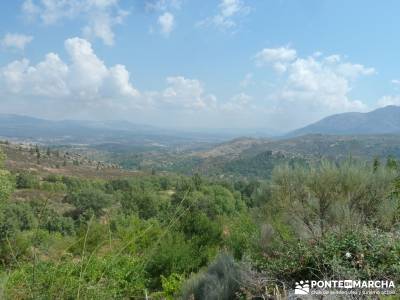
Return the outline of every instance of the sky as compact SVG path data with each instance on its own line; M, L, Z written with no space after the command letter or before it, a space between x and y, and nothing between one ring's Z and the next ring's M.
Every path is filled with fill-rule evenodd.
M400 105L400 41L398 37L400 2L396 0L377 1L368 0L148 0L17 0L0 2L0 113L16 113L50 119L122 120L168 128L263 128L273 131L284 131L300 127L332 114L353 111L365 112L388 105Z

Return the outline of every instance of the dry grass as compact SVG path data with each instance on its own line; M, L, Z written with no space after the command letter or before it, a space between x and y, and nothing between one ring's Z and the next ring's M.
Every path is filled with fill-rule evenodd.
M31 152L29 147L24 145L10 144L2 144L1 147L7 157L5 164L6 168L13 172L25 171L28 170L39 174L43 177L52 174L70 176L74 176L86 178L114 179L124 177L141 175L141 172L135 171L124 170L115 165L104 162L90 160L84 156L74 153L69 152L69 154L61 153L58 158L55 154L47 156L45 151L42 148L39 161L36 154ZM74 164L74 161L79 161L79 165Z

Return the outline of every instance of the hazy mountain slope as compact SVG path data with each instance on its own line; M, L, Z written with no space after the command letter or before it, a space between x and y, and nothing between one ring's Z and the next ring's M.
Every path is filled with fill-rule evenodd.
M345 135L368 134L381 134L400 133L400 106L387 106L367 113L346 113L329 116L317 122L289 133L288 136L292 137L309 134L324 134Z
M97 145L101 144L114 145L118 147L124 146L127 150L132 146L152 146L161 147L204 142L219 142L227 139L221 136L212 135L198 133L180 132L173 130L169 130L146 125L137 124L126 121L98 121L76 120L65 120L57 121L47 120L26 116L7 114L0 114L0 137L3 139L9 139L15 141L21 141L42 142L48 144L84 144Z

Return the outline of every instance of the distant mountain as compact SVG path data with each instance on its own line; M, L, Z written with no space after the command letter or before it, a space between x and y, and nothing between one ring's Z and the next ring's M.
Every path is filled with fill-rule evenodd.
M97 121L75 120L63 120L59 121L47 120L26 116L7 114L0 114L0 135L1 139L6 139L23 141L40 142L51 144L91 144L114 143L120 143L130 145L136 145L171 144L183 142L187 142L187 138L178 136L174 132L170 132L151 126L136 124L125 121Z
M121 147L129 150L132 146L137 147L165 147L181 145L190 145L201 143L211 143L220 142L228 139L230 137L223 134L218 134L195 132L187 132L150 126L150 125L137 124L126 121L111 120L101 121L75 120L59 120L61 121L48 120L27 116L8 114L0 114L0 139L7 139L13 141L20 141L50 144L74 144L103 145L107 148Z
M352 112L333 115L325 118L317 122L302 128L290 132L287 136L290 137L299 136L309 134L349 135L382 134L387 134L400 133L400 106L388 106L366 113Z

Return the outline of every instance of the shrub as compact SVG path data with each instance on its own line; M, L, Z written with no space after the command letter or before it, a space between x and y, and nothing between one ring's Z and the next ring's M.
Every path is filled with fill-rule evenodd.
M398 233L389 233L374 229L363 228L362 230L348 230L347 232L335 233L328 233L322 239L317 242L314 240L301 240L294 242L281 241L280 245L275 245L273 251L274 255L265 255L260 256L261 268L274 278L291 283L305 278L309 279L334 278L362 279L366 280L388 278L397 282L400 278L400 263L398 256L400 249L400 241Z
M24 203L8 203L3 209L3 221L0 225L0 240L3 240L6 236L10 236L15 234L19 231L28 230L35 228L37 224L37 221L31 208L28 204Z
M61 175L51 174L43 178L44 181L55 183L58 182L62 182L63 178Z
M147 253L146 258L146 269L151 278L150 287L154 289L158 289L161 288L161 276L168 276L174 273L183 274L181 273L188 272L197 271L204 263L195 244L190 241L185 240L185 237L180 233L174 233L176 232L168 234L161 239L158 244L153 245Z
M75 225L73 219L69 217L60 216L55 212L51 210L46 210L43 216L41 221L40 228L41 228L48 231L49 232L58 232L62 234L63 235L72 235L75 231Z
M18 173L16 177L16 187L20 189L35 188L37 188L39 185L39 178L35 175L31 173L27 172L20 172L22 173Z
M144 289L146 284L144 272L140 265L139 261L132 257L123 255L117 256L93 257L89 260L86 259L78 262L68 259L57 262L47 261L39 261L34 268L31 264L25 264L11 273L5 285L5 289L4 294L6 299L77 299L78 295L82 299L123 299L144 297ZM84 267L82 270L82 263Z
M393 170L383 168L377 171L365 164L360 164L350 161L338 165L328 161L323 162L309 168L305 168L297 166L293 167L286 166L275 169L272 178L272 192L271 199L266 205L266 209L275 214L281 214L284 222L291 224L299 236L308 237L318 237L333 229L344 229L349 226L355 226L359 223L373 225L386 220L378 220L376 216L386 217L379 213L380 206L388 200L396 174ZM347 215L347 220L342 218Z
M152 193L140 192L131 191L123 193L120 200L123 211L128 214L137 212L140 218L147 219L157 216L159 210L159 206L160 202L156 194Z
M162 290L162 294L166 300L174 300L180 293L182 285L184 280L184 276L176 273L173 273L167 277L162 276L161 274Z
M76 207L78 216L82 215L86 218L91 216L93 214L96 216L100 216L104 213L103 209L107 207L111 204L112 196L100 190L92 188L86 188L75 192L74 191L67 194L65 201L72 204Z
M67 188L65 184L61 182L51 182L45 181L40 184L40 188L43 190L51 192L66 192L67 190Z
M226 254L221 254L207 269L205 272L196 275L186 282L183 289L182 298L186 300L187 299L202 300L200 299L217 300L230 300L235 299L236 294L239 292L241 279L240 270L238 266L235 262L232 257Z
M7 201L14 190L14 185L9 172L4 170L0 170L0 209L3 204ZM1 220L1 215L0 217L0 222Z

